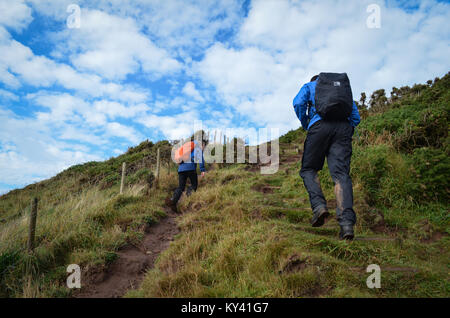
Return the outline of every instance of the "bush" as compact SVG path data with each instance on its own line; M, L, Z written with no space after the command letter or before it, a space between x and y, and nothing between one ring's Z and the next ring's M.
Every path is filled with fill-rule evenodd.
M365 198L370 205L375 205L378 200L380 191L382 184L382 180L387 172L387 157L390 150L386 145L379 145L375 146L371 146L363 148L359 147L354 150L352 173L353 177L361 182L364 186Z
M392 138L397 149L404 152L411 153L417 148L422 147L442 147L448 135L448 129L447 125L448 119L448 110L441 106L437 107L431 107L424 109L421 104L402 106L402 108L392 109L384 113L375 115L370 117L365 121L363 121L359 129L362 136L366 138L366 143L374 143L374 140L368 140L367 136L373 136L377 137L387 132Z
M279 138L279 142L282 143L290 143L295 142L302 143L306 135L306 132L301 127L295 130L291 130L287 133Z
M134 174L132 175L127 177L127 179L126 183L129 184L134 184L142 182L145 182L152 173L151 169L145 168L139 170Z
M435 149L427 147L416 149L410 159L411 164L414 168L414 175L416 182L411 189L420 200L426 201L431 199L443 202L449 202L450 184L449 178L450 172L450 158L448 153L441 149Z
M367 203L371 205L385 205L389 206L398 200L410 201L417 203L424 203L430 200L435 200L441 202L448 202L450 190L448 175L450 175L450 159L448 155L444 150L431 148L428 147L416 149L412 155L404 155L385 145L375 145L377 146L359 147L355 148L352 167L352 174L354 179L359 181L363 185L363 189Z

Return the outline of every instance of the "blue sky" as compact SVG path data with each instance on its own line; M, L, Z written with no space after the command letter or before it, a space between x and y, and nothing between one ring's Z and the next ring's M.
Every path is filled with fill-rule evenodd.
M72 165L92 160L103 160L122 153L129 147L145 140L176 139L191 134L195 120L202 120L205 129L233 128L237 136L261 127L279 128L281 134L300 125L292 109L292 100L303 83L320 71L348 72L356 100L362 91L369 93L375 89L424 82L449 71L450 3L441 1L350 1L346 0L298 1L269 0L251 1L194 1L178 0L152 1L0 0L0 193L50 177ZM380 6L380 28L367 28L367 6L374 3ZM66 21L71 14L67 9L71 3L81 7L80 28L69 28Z

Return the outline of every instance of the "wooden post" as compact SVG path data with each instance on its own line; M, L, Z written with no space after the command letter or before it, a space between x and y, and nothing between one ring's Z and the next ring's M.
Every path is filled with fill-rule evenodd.
M170 175L171 169L170 171L171 167L171 159L169 159L167 165L167 169L168 173L166 174Z
M126 163L124 162L123 161L122 168L121 184L120 187L120 194L123 194L124 183L126 168Z
M156 178L159 182L160 170L160 148L158 148L157 151L157 156L156 173Z
M31 252L34 250L34 243L36 226L37 212L38 199L34 198L32 201L32 204L30 216L29 231L28 241L27 248L28 246L28 251Z

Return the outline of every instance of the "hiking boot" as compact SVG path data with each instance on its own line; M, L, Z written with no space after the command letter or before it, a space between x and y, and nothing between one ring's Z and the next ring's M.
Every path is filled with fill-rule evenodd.
M312 227L318 227L322 226L325 222L326 218L330 215L326 207L324 206L320 206L313 211L313 218L311 219L311 223Z
M177 205L173 199L168 197L165 200L166 205L175 213L178 213L177 206Z
M339 234L339 238L342 240L353 240L354 236L353 225L343 225L342 227L341 225L341 230Z

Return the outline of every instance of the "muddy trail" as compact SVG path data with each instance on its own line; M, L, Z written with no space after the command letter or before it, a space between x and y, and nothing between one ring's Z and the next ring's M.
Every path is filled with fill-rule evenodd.
M171 242L179 231L176 221L177 214L166 208L165 211L167 216L159 221L159 223L148 228L143 239L138 246L128 245L117 251L117 259L111 264L105 268L97 268L91 269L86 273L82 273L82 289L78 292L73 293L73 297L78 298L115 298L124 296L127 291L139 288L146 272L154 267L155 262L161 252L168 248Z

